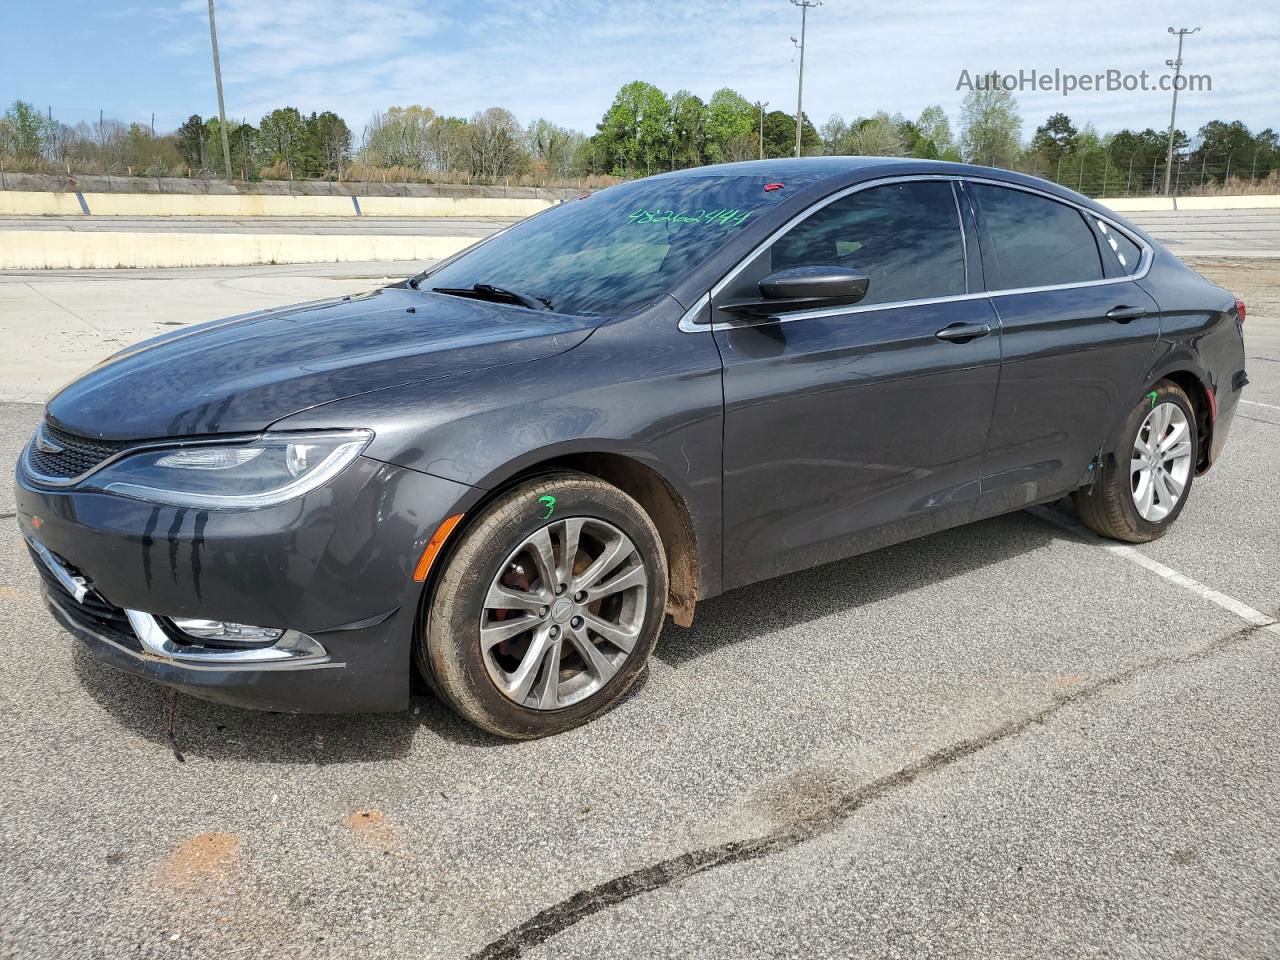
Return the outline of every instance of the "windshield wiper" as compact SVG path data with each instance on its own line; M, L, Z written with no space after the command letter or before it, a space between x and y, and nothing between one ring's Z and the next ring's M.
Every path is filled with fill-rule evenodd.
M434 287L431 291L443 294L518 304L530 309L541 310L553 310L552 302L547 298L528 295L520 292L486 283L477 283L469 287L462 288Z

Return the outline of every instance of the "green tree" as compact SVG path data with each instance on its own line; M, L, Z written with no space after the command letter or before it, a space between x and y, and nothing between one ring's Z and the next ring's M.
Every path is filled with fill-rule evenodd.
M828 155L834 155L839 154L841 145L849 130L848 124L841 116L834 114L822 125L819 131L824 153Z
M559 126L544 118L540 118L530 124L525 133L526 146L535 172L545 177L565 177L569 175L575 151L582 135Z
M707 139L707 156L713 162L745 159L755 155L747 149L744 156L743 145L748 143L758 121L758 109L740 94L729 88L722 88L713 93L708 104L706 127Z
M301 113L294 106L275 109L263 117L259 126L260 143L266 162L272 165L282 165L288 170L289 179L293 179L303 149L306 125Z
M4 124L7 142L4 146L8 152L20 159L34 159L42 156L45 134L50 122L31 104L22 100L15 100L4 116Z
M488 181L521 173L528 168L529 158L523 147L523 132L516 118L508 110L494 107L473 115L466 127L466 139L469 161L469 170L472 175Z
M346 122L330 110L318 114L314 113L305 121L304 153L308 175L326 177L332 175L341 180L344 167L350 157L352 137Z
M1255 136L1242 121L1211 121L1200 128L1198 132L1201 142L1190 158L1192 168L1206 181L1223 182L1229 177L1266 177L1276 165L1276 134L1270 128Z
M203 169L204 161L205 126L203 119L199 114L193 114L179 126L175 133L175 146L180 156L190 169L197 170Z
M764 153L766 157L773 158L794 156L796 131L795 116L779 110L766 113L764 124ZM802 154L807 155L824 152L824 140L805 114L802 118L802 129L801 138Z
M702 99L683 89L674 93L670 99L671 132L670 143L672 167L685 167L698 166L705 162L707 149L707 128L708 110Z
M842 145L842 153L864 156L903 156L907 154L907 147L900 129L902 122L901 118L896 119L882 110L871 117L858 119L850 128Z
M662 159L669 156L668 143L671 130L670 104L661 90L654 85L635 80L621 88L598 126L598 143L604 150L614 170L625 177L629 173L651 174L656 166L662 166Z
M988 75L980 78L963 100L960 142L961 153L966 161L1002 167L1011 167L1018 157L1021 122L1016 101L1011 92L995 81L994 76Z
M951 128L947 115L940 105L932 105L923 109L914 124L918 139L913 146L913 155L920 157L934 159L959 159L959 155L955 150Z
M1037 128L1030 144L1030 149L1043 163L1043 168L1048 176L1057 178L1063 160L1075 153L1080 133L1065 112L1057 112L1050 116L1045 123Z
M1117 170L1117 184L1123 180L1125 192L1138 192L1152 187L1153 183L1162 185L1168 146L1167 132L1148 128L1140 132L1124 129L1111 136L1106 143L1111 163ZM1184 150L1189 142L1187 135L1182 130L1175 130L1174 139L1175 153Z

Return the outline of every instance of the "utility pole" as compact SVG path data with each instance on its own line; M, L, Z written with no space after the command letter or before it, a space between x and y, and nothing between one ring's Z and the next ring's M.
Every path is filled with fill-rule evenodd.
M768 101L758 102L760 119L759 148L759 159L764 160L763 136L764 114L765 108L769 105Z
M822 0L789 0L792 4L802 8L802 27L800 40L798 45L800 53L796 119L796 136L795 157L801 157L802 129L802 120L803 116L802 103L805 42L807 14L807 9L822 6Z
M1167 31L1178 38L1178 48L1176 60L1166 60L1166 64L1174 68L1175 72L1170 125L1168 135L1168 143L1165 188L1164 192L1167 196L1170 192L1170 183L1172 168L1178 87L1180 78L1180 70L1182 63L1182 49L1185 36L1199 32L1200 26L1193 29L1181 28L1177 30L1170 26Z
M227 180L232 180L232 170L230 156L229 141L226 123L225 111L215 19L214 0L208 0L208 10L213 62L217 92L221 139Z

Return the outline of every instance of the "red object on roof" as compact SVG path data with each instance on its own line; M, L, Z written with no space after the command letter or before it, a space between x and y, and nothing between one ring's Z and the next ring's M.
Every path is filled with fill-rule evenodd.
M764 185L763 189L768 192L778 190L784 188L784 184L779 182L772 182Z

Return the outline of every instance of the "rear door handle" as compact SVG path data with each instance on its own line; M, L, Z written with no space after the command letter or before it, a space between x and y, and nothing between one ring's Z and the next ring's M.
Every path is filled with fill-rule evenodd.
M960 322L947 326L936 332L935 337L941 340L958 343L965 343L977 338L986 336L992 332L989 324L968 323Z
M1138 306L1129 306L1121 305L1115 307L1106 313L1106 318L1119 323L1126 323L1134 319L1144 316L1146 312L1145 308Z

